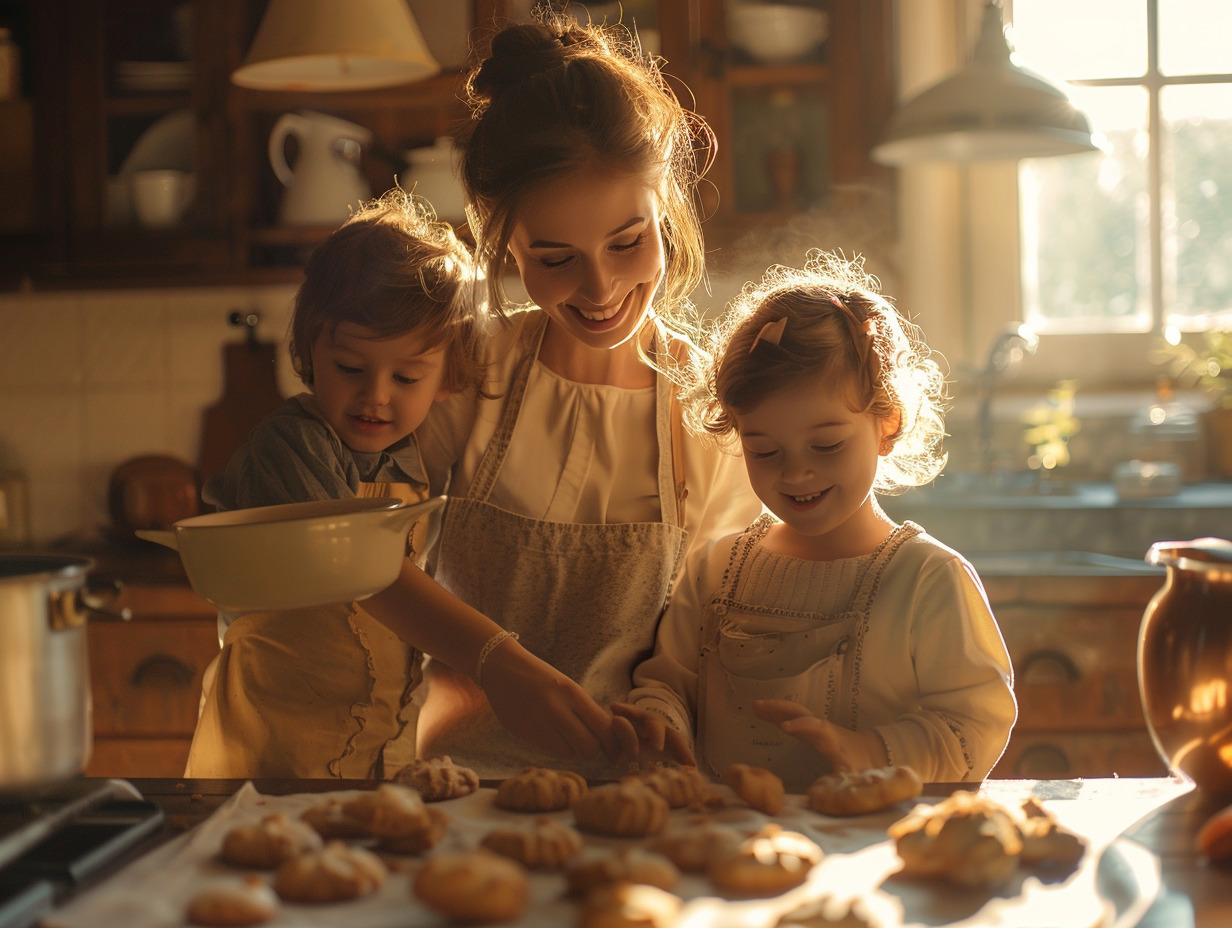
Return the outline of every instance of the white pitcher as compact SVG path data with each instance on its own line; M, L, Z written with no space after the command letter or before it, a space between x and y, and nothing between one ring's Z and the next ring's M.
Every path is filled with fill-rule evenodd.
M368 129L335 117L311 111L283 114L274 126L269 139L269 159L275 174L286 189L280 205L280 221L285 224L341 224L358 204L371 196L370 187L358 168L363 147L371 143L372 135ZM286 158L285 144L288 136L294 136L299 144L293 171Z

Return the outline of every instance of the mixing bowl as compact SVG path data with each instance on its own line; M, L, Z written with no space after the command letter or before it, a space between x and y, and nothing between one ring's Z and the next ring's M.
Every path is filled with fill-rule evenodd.
M389 586L399 575L406 552L408 532L415 521L445 504L442 495L413 505L398 500L361 498L275 505L195 516L175 522L170 530L141 530L135 534L178 550L191 586L210 604L227 613L297 608L363 599Z

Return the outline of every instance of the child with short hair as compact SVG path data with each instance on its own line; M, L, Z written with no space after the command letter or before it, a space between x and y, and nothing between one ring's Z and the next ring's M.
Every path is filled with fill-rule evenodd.
M445 489L424 472L415 433L431 407L453 393L479 384L484 373L475 349L480 321L473 304L473 257L447 224L437 221L426 202L397 189L361 208L312 254L294 304L290 349L294 369L310 392L299 394L258 424L222 473L208 480L202 496L222 510L313 500L380 496L416 503ZM380 594L370 600L301 609L219 617L225 631L222 650L208 670L186 775L202 777L389 777L414 758L416 725L411 695L422 675L419 645L428 641L409 624L405 640L368 612ZM419 524L408 536L408 561L422 561L426 526ZM403 611L413 624L414 604ZM500 631L490 622L481 634Z
M911 523L895 524L878 505L876 493L895 493L930 481L942 470L944 379L918 328L896 311L858 260L813 251L803 269L772 267L759 285L747 284L716 331L712 366L696 407L699 425L715 436L739 438L750 483L768 510L743 532L720 540L694 558L659 627L655 653L637 668L628 704L617 706L651 750L694 739L702 769L719 777L735 761L770 768L797 792L829 771L909 764L926 781L978 780L987 775L1003 751L1016 716L1010 659L979 579L970 562Z

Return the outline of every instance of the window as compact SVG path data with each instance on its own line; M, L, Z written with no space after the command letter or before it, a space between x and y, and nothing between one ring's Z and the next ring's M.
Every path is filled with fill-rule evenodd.
M1026 321L1042 333L1148 333L1173 327L1183 332L1232 327L1232 62L1232 3L1227 0L1012 0L1013 44L1023 64L1071 84L1073 101L1086 111L1107 142L1107 153L1022 161L1018 167L1022 305Z

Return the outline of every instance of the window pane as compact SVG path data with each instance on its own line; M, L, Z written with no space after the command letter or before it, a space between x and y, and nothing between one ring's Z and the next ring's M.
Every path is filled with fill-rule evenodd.
M1111 153L1023 160L1019 167L1023 298L1026 321L1042 331L1144 331L1150 324L1147 172L1146 91L1136 88L1074 88L1073 101L1090 115L1107 140Z
M1012 44L1024 65L1057 79L1070 80L1115 77L1136 77L1145 74L1147 66L1146 0L1014 0ZM1209 0L1223 4L1229 0Z
M1168 309L1166 322L1185 329L1209 325L1213 314L1232 313L1232 157L1232 83L1164 87L1160 99L1162 121L1163 189L1164 304Z
M1232 32L1232 4L1227 0L1159 0L1159 65L1161 72L1168 75L1219 74L1232 73L1232 47L1229 43Z

